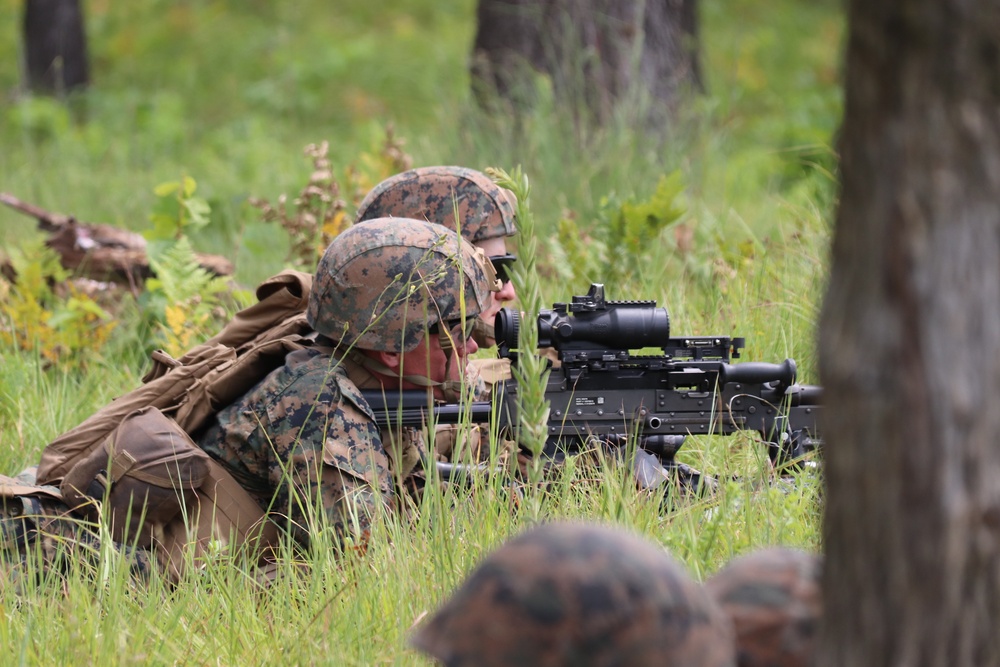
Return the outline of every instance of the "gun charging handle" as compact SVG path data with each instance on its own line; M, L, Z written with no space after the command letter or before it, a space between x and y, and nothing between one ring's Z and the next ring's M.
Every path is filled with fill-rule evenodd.
M719 382L720 386L732 383L755 384L763 384L771 382L777 382L780 388L786 388L794 384L796 379L796 365L793 359L787 358L782 363L778 364L762 362L745 362L737 364L722 364L719 371Z

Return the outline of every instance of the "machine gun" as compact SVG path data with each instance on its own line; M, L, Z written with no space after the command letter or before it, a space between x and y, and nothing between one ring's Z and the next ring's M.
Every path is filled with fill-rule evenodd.
M742 431L756 431L768 447L769 458L777 464L801 457L820 444L818 420L821 389L817 386L796 384L796 363L790 358L779 364L757 362L729 363L739 358L745 339L722 336L670 336L669 312L652 301L606 301L602 284L593 284L587 294L538 313L538 348L553 348L559 356L549 375L545 396L550 405L546 452L571 449L582 439L612 440L635 435L643 448L663 458L671 458L687 435L730 435ZM495 329L500 355L517 364L520 315L507 307L497 315ZM506 385L504 406L511 412L517 405L517 385ZM631 351L658 347L663 354L638 356ZM508 411L507 422L517 424L515 415Z
M821 389L817 386L796 384L796 364L791 358L779 364L758 362L733 363L745 345L744 339L721 336L670 336L669 312L652 301L606 301L603 285L593 283L588 294L540 312L537 319L539 349L554 349L557 360L552 363L544 395L550 406L544 455L555 459L598 442L622 446L635 437L639 477L649 477L652 456L658 461L657 471L669 468L685 473L686 468L673 460L688 435L729 435L745 431L756 432L767 445L770 459L777 465L798 459L821 445L818 420ZM429 406L426 392L400 392L398 404L389 405L382 393L364 392L382 427L420 426L430 420L440 423L454 423L466 417L473 423L499 422L500 429L516 429L519 388L514 380L497 384L492 402ZM514 366L518 364L520 314L507 307L496 316L495 330L499 354ZM657 348L663 353L643 356L632 351ZM447 478L457 467L438 466Z

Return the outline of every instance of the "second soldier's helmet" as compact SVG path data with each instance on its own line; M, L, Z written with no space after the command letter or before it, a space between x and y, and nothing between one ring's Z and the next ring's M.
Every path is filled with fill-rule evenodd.
M451 326L479 314L498 285L494 270L482 252L444 226L423 221L404 219L383 219L350 227L334 239L319 262L307 309L307 321L313 329L335 341L364 349L394 352L406 352L414 349L430 328L439 323Z
M622 529L601 525L571 522L544 524L510 541L486 558L435 615L413 635L412 644L449 667L512 667L531 664L538 667L630 665L634 667L680 665L695 667L730 667L735 664L730 626L722 613L699 584L662 549Z
M804 667L811 664L821 617L820 573L821 559L815 554L791 548L769 547L734 559L706 582L705 586L730 618L734 629L739 667Z
M360 205L356 217L357 222L386 217L403 217L432 221L453 229L460 227L463 237L474 243L491 238L510 236L517 232L515 220L516 198L510 191L498 186L486 175L476 170L455 166L433 166L412 169L393 176L378 184L365 198Z

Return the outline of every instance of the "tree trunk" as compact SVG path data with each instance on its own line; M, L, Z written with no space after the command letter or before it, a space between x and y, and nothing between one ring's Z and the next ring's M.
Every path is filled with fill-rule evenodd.
M487 106L500 99L519 109L532 104L534 71L549 75L557 101L576 115L586 114L599 122L606 122L621 104L649 103L646 114L651 120L659 121L675 109L686 89L702 89L696 0L479 0L477 16L478 27L473 50L472 69L473 87L480 102Z
M83 17L79 0L26 0L23 27L28 88L35 92L63 94L86 87L89 82L89 67Z
M834 238L830 282L821 320L820 365L827 404L825 464L826 479L824 596L825 616L818 666L850 665L967 667L1000 664L1000 288L1000 7L992 0L902 0L898 2L850 1L845 113L840 141L842 190Z

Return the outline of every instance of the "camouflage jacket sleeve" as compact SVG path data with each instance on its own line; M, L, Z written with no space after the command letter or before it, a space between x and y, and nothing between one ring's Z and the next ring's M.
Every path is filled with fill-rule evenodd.
M357 398L357 391L335 359L314 350L304 350L288 355L285 366L271 373L245 396L219 413L216 422L199 440L199 444L229 470L240 483L273 515L285 517L297 539L305 544L321 513L325 522L339 529L364 529L378 505L392 497L392 480L378 430L367 404Z

